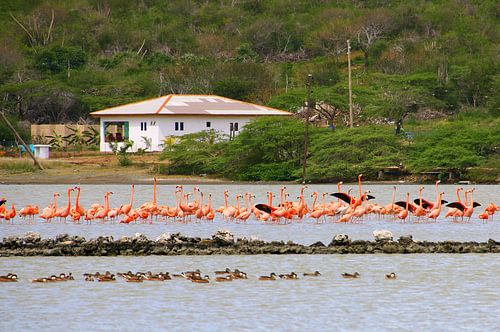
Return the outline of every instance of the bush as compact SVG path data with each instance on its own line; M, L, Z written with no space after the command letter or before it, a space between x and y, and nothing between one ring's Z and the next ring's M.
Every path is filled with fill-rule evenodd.
M169 164L165 171L170 174L188 174L192 175L205 174L212 174L219 173L221 169L218 158L222 153L227 143L224 136L212 130L185 135L179 138L179 142L166 145L161 157L161 159L169 159Z
M81 48L71 47L53 46L52 48L40 51L35 57L34 62L36 68L42 71L48 71L54 73L58 73L65 70L69 67L72 69L77 69L85 65L87 59L87 55Z

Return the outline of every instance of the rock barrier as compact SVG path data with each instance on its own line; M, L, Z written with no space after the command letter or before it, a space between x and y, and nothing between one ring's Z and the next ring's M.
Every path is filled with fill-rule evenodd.
M379 254L454 253L500 253L500 242L491 239L486 242L467 242L445 241L440 242L414 241L412 235L405 235L394 241L385 236L375 236L375 241L353 240L345 234L338 234L333 236L331 242L327 245L319 241L308 245L297 244L291 241L277 241L265 242L254 237L248 238L236 238L229 231L220 230L210 238L189 237L179 233L171 234L167 233L163 234L155 240L148 239L145 235L138 233L131 237L125 236L116 240L111 236L101 236L97 238L88 240L80 236L71 236L67 234L59 234L53 239L49 238L43 239L38 233L30 232L23 236L6 236L0 244L0 256L107 256L130 255L140 256L145 255L244 255L267 254Z

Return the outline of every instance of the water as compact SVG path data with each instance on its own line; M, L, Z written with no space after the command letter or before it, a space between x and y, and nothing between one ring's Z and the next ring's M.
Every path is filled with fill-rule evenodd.
M350 330L478 330L500 330L500 289L495 278L500 272L500 261L496 254L468 255L423 254L419 255L344 255L179 256L115 257L0 257L0 274L17 273L21 280L17 283L0 283L0 331L19 330L55 331L83 329L132 331L143 330L257 331ZM27 224L17 221L14 225L0 224L0 237L35 231L48 238L64 232L89 238L105 235L122 236L142 232L152 239L165 232L179 232L192 236L209 236L221 228L228 229L238 237L255 236L264 240L292 240L306 245L320 240L327 244L335 233L345 233L356 239L371 239L374 229L389 229L397 236L410 233L418 240L439 240L484 241L490 238L500 239L500 223L496 221L485 223L477 219L477 211L469 223L452 223L441 218L438 223L420 224L378 220L371 218L359 224L315 223L308 221L281 226L251 221L246 224L226 223L218 216L213 223L101 224L43 223ZM165 271L177 273L198 268L214 277L212 271L226 268L238 268L248 273L249 279L223 283L197 284L178 279L162 282L126 283L122 279L112 283L84 282L81 275L86 272ZM27 204L39 204L41 208L49 205L53 191L64 193L67 185L0 185L0 197L5 196L19 208ZM112 190L111 205L116 207L129 201L129 187L125 185L82 185L82 204L86 207L100 201L105 191ZM223 204L222 191L229 188L232 203L236 193L253 192L257 197L255 203L265 201L265 192L271 190L277 193L280 185L201 185L201 189L214 195L214 208ZM322 277L268 282L257 281L257 276L272 273L309 272L320 270ZM500 186L476 186L475 199L484 205L490 202L498 203ZM30 279L70 271L78 280L61 283L33 284ZM387 204L391 201L392 186L366 185L380 204ZM172 205L174 186L162 185L158 187L158 203ZM152 186L137 186L135 203L152 201ZM402 201L407 190L416 198L418 187L414 185L399 185L397 199ZM306 191L336 192L334 185L313 185ZM448 201L454 201L454 186L441 186ZM342 279L340 273L359 271L361 278L353 280ZM434 200L434 186L427 186L423 197ZM295 198L301 186L289 185L287 189ZM395 280L385 280L384 275L394 271L399 277Z
M0 283L0 331L19 330L58 331L65 330L171 330L248 331L359 330L436 330L440 331L473 330L500 330L499 288L495 277L500 271L500 260L494 255L432 255L326 255L248 256L104 257L72 257L1 258L0 273L15 272L21 277L19 283ZM199 268L213 277L213 271L226 267L238 268L248 273L249 279L223 283L196 284L182 279L159 282L127 283L120 279L114 283L84 282L81 275L86 272L105 271L169 271L173 273ZM268 282L258 281L256 277L272 272L281 273L313 271L320 270L322 277ZM77 280L59 283L33 284L29 279L71 270ZM359 279L343 279L339 274L357 271L362 275ZM395 271L399 277L394 280L385 280L383 275Z
M265 241L278 240L289 240L306 245L319 241L328 244L335 233L346 233L354 239L373 239L372 231L376 229L388 229L397 237L406 234L412 234L416 240L440 241L445 240L468 241L486 241L490 238L500 240L500 223L496 221L485 223L476 217L489 202L499 203L500 185L478 185L474 194L474 199L482 204L474 213L470 223L454 223L444 219L445 208L437 223L419 223L379 220L373 216L360 223L331 223L317 224L311 221L281 225L264 224L256 221L250 221L246 224L225 223L218 213L214 223L195 223L183 224L177 223L125 224L95 223L91 225L53 222L44 224L40 218L34 225L18 222L14 225L0 225L0 237L10 235L22 235L29 231L36 231L44 237L54 237L60 233L83 236L87 238L94 238L100 235L112 235L116 238L126 235L130 236L138 232L142 233L153 239L166 232L179 232L191 236L209 237L221 228L228 229L238 237L247 237L254 236ZM65 193L68 186L62 185L0 185L0 197L6 196L10 204L12 200L19 209L27 204L38 204L41 210L52 202L53 191L63 194L58 203L66 205ZM235 193L252 192L257 196L253 203L266 202L266 191L279 192L280 185L235 185L203 185L199 186L203 192L213 194L213 208L223 205L223 191L228 188L230 195L230 204L235 204ZM82 185L81 203L87 208L93 203L103 203L103 193L108 190L115 192L110 197L111 207L119 206L129 201L130 185ZM376 198L374 202L386 205L392 201L392 185L364 185L363 188L370 191ZM175 205L173 194L175 185L158 185L158 204ZM152 185L136 185L135 206L147 201L152 201ZM398 185L396 200L405 200L405 192L411 192L411 199L418 198L418 185ZM336 185L314 185L307 188L306 195L310 206L310 194L314 191L331 193L336 191ZM450 202L456 199L455 190L456 186L442 184L439 189L445 192L444 198ZM423 197L434 202L436 188L432 185L427 185L424 190ZM288 184L287 189L292 200L299 194L300 186ZM343 185L343 190L357 187L352 185ZM193 186L186 186L186 190L191 190Z

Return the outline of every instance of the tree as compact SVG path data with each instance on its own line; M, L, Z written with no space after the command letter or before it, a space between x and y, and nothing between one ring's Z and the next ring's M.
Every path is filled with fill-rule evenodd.
M219 81L214 83L213 90L214 94L234 99L241 100L249 100L249 96L255 89L254 83L250 81L246 80L242 80L235 78L229 78L224 80Z
M224 162L223 174L237 179L257 181L264 180L294 180L299 177L301 160L303 155L304 131L304 125L298 119L289 117L264 117L255 120L245 126L241 132L226 148L222 157Z
M59 73L65 70L76 69L84 66L87 60L87 54L82 49L75 47L54 46L53 48L45 49L37 54L34 59L36 68L42 71L48 71L54 73Z
M369 67L369 57L370 51L374 43L378 40L385 37L386 34L390 31L392 23L392 17L388 11L380 9L367 12L360 18L358 31L357 32L357 39L358 47L362 50L364 57L365 67Z
M169 163L167 169L168 173L173 174L191 174L195 175L202 174L212 174L220 172L219 157L223 152L227 144L227 138L216 131L213 130L209 131L204 131L196 133L184 135L177 139L177 143L166 145L162 154L161 159L168 159Z

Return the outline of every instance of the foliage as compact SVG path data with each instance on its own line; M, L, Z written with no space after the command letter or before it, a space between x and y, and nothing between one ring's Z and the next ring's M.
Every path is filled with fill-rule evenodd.
M253 83L249 81L245 81L234 78L229 78L217 82L214 84L213 89L214 94L234 99L241 100L248 100L250 95L255 88Z
M352 129L344 128L334 131L323 128L310 127L310 144L308 162L307 180L316 182L354 181L358 173L363 173L367 179L376 179L378 171L384 168L402 165L407 170L413 173L425 171L448 170L453 169L486 181L494 181L498 175L498 168L500 133L496 129L500 125L498 117L492 117L483 112L472 111L453 117L451 121L440 121L430 126L425 122L408 122L408 129L414 133L414 139L410 142L394 134L394 126L383 125L356 127ZM169 160L168 172L174 174L219 174L231 179L251 181L284 181L297 180L301 177L302 167L304 123L294 118L271 118L256 119L246 126L233 141L224 141L223 138L206 133L185 135L178 144L173 144L165 148L163 158ZM471 127L469 122L478 123Z
M78 126L74 127L76 128L71 127L67 127L67 128L70 132L71 133L63 137L68 146L73 147L78 151L81 151L84 145L86 145L87 141L84 131Z
M110 147L115 155L117 155L119 164L121 166L129 166L133 163L132 162L127 152L127 150L131 149L133 146L134 142L131 140L126 140L122 142L109 142Z
M14 142L16 139L14 134L10 128L7 125L1 117L0 119L0 145L4 145L7 142ZM8 120L24 140L28 141L30 135L24 129L19 126L18 121L15 117L9 114L5 114Z
M52 133L52 135L48 135L47 138L49 139L48 144L52 146L50 147L56 150L62 150L65 146L65 140L64 136L58 133L53 130Z
M43 50L36 55L34 59L34 64L37 69L54 73L58 73L65 70L72 69L77 69L85 65L87 56L83 50L75 47L69 47L55 46L51 48Z
M142 139L144 143L145 147L145 149L146 151L151 150L152 146L152 138L150 138L146 136L141 136Z
M265 180L272 180L274 175L278 176L273 180L292 180L298 178L298 172L303 155L304 129L304 124L295 118L281 117L265 117L253 121L245 126L239 135L225 148L223 159L224 163L223 174L229 177L241 180L250 180L254 181ZM310 128L313 133L316 128Z
M417 171L422 171L436 168L440 168L464 170L469 167L479 166L487 159L499 154L500 131L498 129L500 125L499 118L489 118L485 121L484 114L476 113L458 117L450 121L444 122L437 125L430 130L420 132L416 138L414 143L409 149L409 158L408 163L412 170Z
M400 140L395 136L392 128L384 126L366 126L350 129L338 130L333 132L323 131L313 137L310 150L311 151L309 172L308 179L315 181L324 181L355 180L357 174L362 173L369 177L374 177L377 171L385 167L390 166L399 165L403 157Z
M210 130L181 136L176 144L167 145L162 155L162 159L169 159L169 164L165 172L172 174L212 174L220 172L220 167L218 163L218 158L222 153L227 145L226 138L214 130Z
M83 135L85 142L85 144L91 146L95 146L99 145L100 141L100 132L96 129L93 127L89 127L89 128L84 131L83 130Z

